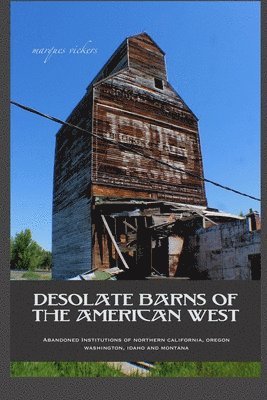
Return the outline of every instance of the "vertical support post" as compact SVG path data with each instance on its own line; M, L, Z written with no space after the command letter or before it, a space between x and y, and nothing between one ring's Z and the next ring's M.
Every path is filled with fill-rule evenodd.
M129 268L122 254L114 237L112 233L104 215L101 215L103 221L106 229L110 237L111 241L112 241L117 252L123 264L126 269L130 269Z
M157 245L153 251L153 267L161 274L168 277L169 275L169 244L168 237L164 238L162 238L157 240Z
M151 234L150 230L146 228L146 224L145 217L138 217L137 222L138 227L137 230L137 240L136 263L136 275L138 279L143 279L146 277L151 275L151 257L152 247L151 238Z

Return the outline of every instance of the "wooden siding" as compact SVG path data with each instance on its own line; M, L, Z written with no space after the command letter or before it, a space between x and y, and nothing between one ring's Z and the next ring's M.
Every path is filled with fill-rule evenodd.
M110 195L110 187L114 187L114 197L121 195L123 190L131 190L131 197L135 197L135 192L144 192L143 198L157 198L193 204L206 205L204 186L200 179L190 176L186 172L190 172L203 177L202 162L197 123L197 119L181 99L166 82L163 90L155 90L153 77L143 77L144 75L125 70L95 86L94 91L94 109L93 128L95 133L105 136L114 142L114 146L97 139L93 139L93 153L92 183L98 187L103 186L103 196ZM117 146L118 142L126 143L137 150L176 166L184 172L178 172L147 159Z
M52 231L53 278L58 279L70 277L89 270L91 266L91 154L91 137L87 134L68 127L63 127L59 132L56 139L56 146L54 172L53 218ZM79 109L72 114L70 119L73 124L77 123L82 127L91 130L91 120L92 96L88 96L83 99L80 105Z
M90 84L88 88L90 91L92 87L92 85L117 72L128 66L128 53L127 40L124 40L122 44L119 47L113 54L107 62L102 68Z
M128 66L131 68L137 69L148 75L158 77L166 80L166 69L165 65L164 54L150 37L146 34L142 34L129 38L128 39L128 46L129 62Z

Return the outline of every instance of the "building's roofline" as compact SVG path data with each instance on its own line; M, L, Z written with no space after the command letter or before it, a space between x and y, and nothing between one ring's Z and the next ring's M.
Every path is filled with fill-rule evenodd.
M125 67L106 77L94 83L92 82L89 87L91 86L94 88L103 83L111 78L115 77L127 70L130 71L139 71L136 69L130 68L129 66L125 66ZM193 116L198 122L198 118L197 117L183 99L169 82L167 79L167 83L171 89L176 95L179 99L185 106L186 107L184 111L189 113L193 115Z
M90 86L92 86L94 88L106 81L118 75L126 70L129 70L129 67L127 66L115 72L100 80L95 82L95 83L92 82Z
M86 92L80 101L76 105L66 119L66 122L70 120L73 113L88 94L88 92L98 85L112 77L117 75L128 68L130 70L129 64L117 71L99 80L97 78L103 71L122 48L125 44L128 52L128 41L129 39L138 37L142 35L148 37L165 57L165 52L158 46L156 42L152 39L150 35L145 32L142 32L137 34L126 37L111 55L107 61L103 66L98 72L87 87ZM196 119L198 121L197 117L186 103L167 79L166 81L172 90L185 105L188 110ZM57 134L61 132L63 127L61 127L57 133Z
M173 202L162 200L131 200L115 199L113 200L109 198L101 201L101 202L95 204L100 206L107 205L119 205L124 206L122 205L144 206L161 205L174 206L178 211L186 210L194 212L194 210L203 214L203 216L210 217L218 217L229 218L239 220L245 220L245 217L233 214L216 209L211 209L213 208L198 205L181 203Z
M135 38L139 36L142 36L143 35L148 37L158 49L165 57L165 53L166 54L159 46L148 33L144 32L141 32L141 33L133 35L127 37L127 39Z
M165 53L157 44L151 37L151 36L146 33L147 32L143 32L138 34L129 36L124 39L121 43L115 50L111 55L107 61L104 65L95 76L88 86L87 85L87 90L93 85L97 83L99 81L95 82L97 78L110 62L114 56L118 53L126 43L128 48L128 41L129 39L144 35L148 37L159 50L165 57ZM106 78L102 78L104 79L108 78L107 76Z
M198 117L195 114L187 104L181 96L177 91L172 85L169 81L167 81L169 86L170 86L170 87L174 92L181 100L185 105L189 111L190 111L197 121L199 121Z
M220 217L231 218L240 220L244 220L245 218L246 217L236 215L234 214L229 213L219 210L217 212L213 211L208 211L204 210L204 212L205 216L212 217Z
M127 44L128 47L127 39L126 37L121 43L111 55L107 61L104 65L95 76L88 86L87 85L87 90L94 84L97 79L97 78L102 72L110 62L114 56L118 53L125 44ZM105 79L104 77L103 79Z

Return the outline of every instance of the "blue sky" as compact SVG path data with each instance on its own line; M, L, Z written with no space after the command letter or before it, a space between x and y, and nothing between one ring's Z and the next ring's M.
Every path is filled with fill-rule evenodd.
M205 177L260 198L260 4L256 2L114 2L11 2L11 99L65 120L73 108L84 94L87 86L105 62L126 36L146 31L166 53L168 80L198 117ZM55 138L59 125L11 106L11 235L28 227L32 230L33 238L46 248L51 249L52 187ZM257 202L206 184L206 191L209 205L232 213L247 212L249 208L259 210L260 206ZM32 54L33 49L48 48L65 49L65 54L55 54L45 63L45 55ZM97 48L97 54L69 54L69 49L81 47L88 42L87 47Z

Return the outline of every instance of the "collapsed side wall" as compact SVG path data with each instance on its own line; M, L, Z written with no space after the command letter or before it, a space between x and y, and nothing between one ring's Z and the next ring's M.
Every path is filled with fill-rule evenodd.
M69 278L91 269L91 154L91 135L64 126L57 135L56 144L54 175L53 209L52 230L52 275L53 279L60 279ZM91 130L91 100L85 99L76 110L75 114L70 117L69 122L76 124L86 129Z
M217 225L206 229L202 228L197 231L195 235L190 237L189 243L191 249L194 254L196 268L201 272L207 272L210 279L215 280L221 279L232 280L236 279L243 280L251 279L251 271L250 262L248 256L255 254L260 254L261 249L260 240L260 231L249 232L247 220L239 221Z

